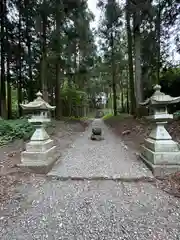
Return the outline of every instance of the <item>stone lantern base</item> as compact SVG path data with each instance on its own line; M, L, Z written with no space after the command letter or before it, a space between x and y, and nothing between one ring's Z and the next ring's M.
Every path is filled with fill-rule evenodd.
M57 159L56 152L56 146L54 146L54 142L49 137L44 128L43 128L36 130L32 137L30 142L26 144L26 150L21 153L21 162L19 165L20 167L29 168L36 172L41 173L47 173L51 168L54 163ZM37 133L38 130L38 135Z
M162 126L156 126L147 139L145 139L144 145L141 146L141 157L144 161L152 170L154 175L159 177L163 177L172 173L174 173L180 170L180 150L179 145L177 142L173 141L171 137L164 127L164 126L160 125Z

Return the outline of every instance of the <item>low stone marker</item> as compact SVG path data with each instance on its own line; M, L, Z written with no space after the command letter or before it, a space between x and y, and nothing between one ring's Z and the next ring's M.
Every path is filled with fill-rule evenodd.
M105 139L102 136L102 129L101 124L102 126L102 121L101 117L103 116L101 111L97 111L96 114L94 121L92 123L92 129L91 140L95 140L99 141Z
M172 138L165 128L164 126L168 120L174 119L172 114L168 114L167 109L167 105L176 103L180 101L180 97L172 97L161 92L161 86L157 85L154 88L155 91L153 95L140 105L148 106L153 114L146 119L149 119L155 123L154 127L149 136L144 142L144 145L141 146L141 157L145 162L152 170L155 176L164 177L164 176L175 172L180 170L180 148L178 143L172 140Z
M33 114L31 118L28 121L34 125L36 129L30 140L31 141L26 144L26 150L21 153L21 163L18 165L21 167L25 167L30 168L36 171L37 172L47 172L56 160L55 153L56 146L54 146L54 142L50 138L48 134L45 129L45 124L50 122L51 121L48 117L48 111L56 109L54 105L53 107L43 100L41 92L36 93L37 97L33 102L30 102L26 104L21 104L21 107L25 110L32 110Z

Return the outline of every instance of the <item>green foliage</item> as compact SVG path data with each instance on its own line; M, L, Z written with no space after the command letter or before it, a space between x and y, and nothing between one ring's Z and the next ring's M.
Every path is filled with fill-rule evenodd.
M65 101L69 101L73 102L72 101L76 104L78 105L83 103L82 102L88 101L87 100L87 96L86 92L81 91L74 88L65 87L62 91L61 95L63 100Z
M0 120L0 145L2 145L7 144L7 143L16 139L23 139L25 140L29 139L32 134L34 130L34 129L32 125L28 123L27 119L20 119L16 120Z
M75 117L73 116L69 118L68 119L76 121L84 121L90 119L87 117Z
M103 117L103 120L106 120L113 117L113 114L111 113L107 114Z
M176 111L173 115L174 119L176 120L180 120L180 111Z
M176 97L180 95L179 91L180 87L180 69L178 68L171 68L173 67L166 69L165 68L161 75L160 82L161 87L162 85L162 91L166 94L170 95L174 97ZM180 105L179 103L177 104L173 104L169 106L169 109L171 113L176 112L174 111L180 110Z
M84 114L78 113L78 108L81 113L83 110L84 105L86 105L88 101L86 100L88 100L86 92L81 91L76 89L73 87L72 88L67 86L62 89L61 97L63 102L63 116L73 116L77 117L82 115Z

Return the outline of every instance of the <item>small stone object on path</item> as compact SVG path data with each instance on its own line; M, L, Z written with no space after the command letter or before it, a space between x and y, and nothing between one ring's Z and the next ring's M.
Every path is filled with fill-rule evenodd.
M92 129L91 140L97 140L99 141L103 139L102 135L102 131L101 124L102 120L99 118L95 118L93 122L92 123Z

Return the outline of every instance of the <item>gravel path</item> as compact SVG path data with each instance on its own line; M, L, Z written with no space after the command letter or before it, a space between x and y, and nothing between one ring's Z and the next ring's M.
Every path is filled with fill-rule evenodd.
M63 182L56 180L46 182L36 189L24 187L21 191L21 202L17 203L18 209L17 213L11 208L11 216L7 216L6 212L0 214L0 239L3 240L90 240L161 240L178 240L180 236L180 201L162 192L149 183L131 183L115 182L110 180L102 181L67 181Z
M70 180L62 181L47 177L37 176L31 184L25 183L18 186L16 195L9 202L6 206L0 208L0 239L3 240L122 240L176 240L180 239L180 200L173 197L158 189L151 183L141 181L139 182L132 182L105 180ZM95 142L89 140L90 128L85 132L83 136L79 137L72 148L67 152L64 153L63 158L57 165L51 173L52 176L55 172L59 176L107 176L111 177L117 174L128 178L144 176L151 176L150 172L146 169L144 165L135 158L111 132L103 124L105 141Z
M102 120L101 126L104 132L104 140L100 141L94 141L90 140L91 130L91 126L76 140L68 151L64 152L60 159L54 167L52 171L47 175L51 176L57 176L61 178L90 178L88 179L95 178L131 178L152 177L152 175L148 168L140 161L136 157L123 143L113 134L111 130L107 128L107 127Z

